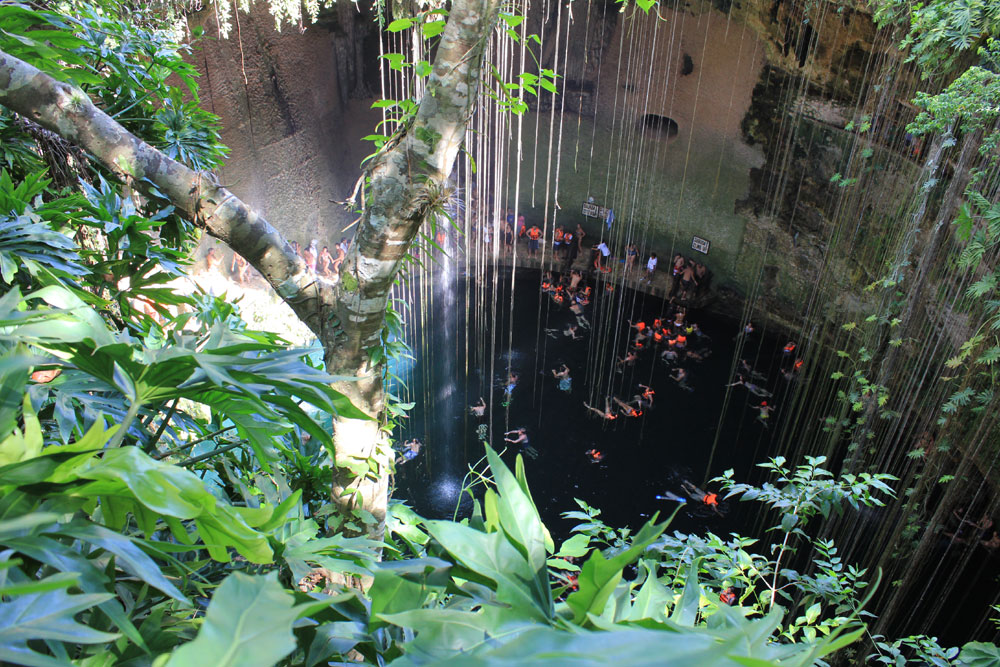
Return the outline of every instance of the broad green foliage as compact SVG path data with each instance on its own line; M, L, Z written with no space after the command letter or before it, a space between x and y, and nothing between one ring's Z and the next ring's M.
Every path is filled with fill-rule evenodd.
M216 591L206 613L204 622L195 640L185 645L175 652L167 663L168 667L211 665L218 667L266 667L274 664L293 651L296 645L291 629L300 612L294 608L294 598L278 582L274 573L260 577L253 577L237 572L228 577Z
M667 522L651 522L634 532L603 525L597 511L581 503L580 526L557 546L539 518L520 458L513 471L490 449L482 486L465 490L476 500L473 515L461 521L425 521L401 504L392 508L384 544L336 534L355 518L337 515L327 501L334 448L325 424L330 414L363 416L329 386L333 379L273 335L248 330L235 305L212 295L176 295L168 282L184 272L197 234L154 190L135 198L128 187L22 121L0 113L0 437L0 661L28 665L233 665L579 663L643 664L668 656L675 665L810 665L859 638L866 573L841 562L834 545L805 533L807 520L853 504L879 505L875 492L889 492L881 475L833 479L816 458L793 470L777 459L766 465L779 479L759 488L722 480L729 492L764 501L783 517L769 534L785 541L757 554L753 538L666 534ZM196 168L213 167L222 157L213 117L198 109L193 70L155 16L118 7L68 3L61 13L12 4L0 5L1 47L64 79L74 81L131 131ZM535 86L551 92L556 76L544 71L503 87L512 100ZM433 40L443 26L441 12L425 8L408 25ZM801 573L781 563L795 541L812 546L812 567ZM378 354L398 354L399 317L392 311ZM977 644L964 647L957 660L988 660L996 647ZM302 10L278 4L271 8L281 21ZM185 98L166 83L171 75L189 90ZM502 15L508 32L519 26L521 17ZM737 593L732 607L719 598L728 588ZM404 115L412 111L412 100L395 103Z

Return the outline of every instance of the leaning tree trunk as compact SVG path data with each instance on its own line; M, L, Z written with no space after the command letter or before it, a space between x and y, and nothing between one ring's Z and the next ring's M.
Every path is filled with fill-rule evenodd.
M377 156L369 169L363 215L355 240L342 266L337 291L335 328L330 328L321 339L326 353L326 364L331 373L357 377L357 381L339 384L337 388L349 396L354 404L369 415L378 416L384 408L383 362L372 364L369 351L380 347L389 292L411 245L431 207L440 203L448 189L447 181L459 151L477 97L482 56L500 7L496 0L458 0L453 5L417 115L390 149ZM336 418L334 428L338 459L349 457L358 462L370 461L377 465L377 481L354 475L347 466L336 467L333 484L334 499L345 512L358 505L374 513L380 527L385 517L390 451L377 422Z
M419 111L395 144L379 155L369 169L368 197L356 240L341 269L341 281L335 285L312 276L286 241L266 220L216 182L210 173L194 171L138 139L105 114L80 90L56 80L27 63L0 51L0 104L88 150L99 162L139 186L147 178L190 220L243 256L258 270L323 344L329 373L356 378L333 385L372 419L333 418L333 432L337 464L332 493L334 502L345 511L366 510L376 519L366 532L381 538L386 510L391 453L379 427L384 403L383 365L370 363L369 351L379 345L389 290L429 208L444 190L475 103L484 49L500 8L497 0L454 0ZM351 461L372 463L372 473L357 475L340 466Z

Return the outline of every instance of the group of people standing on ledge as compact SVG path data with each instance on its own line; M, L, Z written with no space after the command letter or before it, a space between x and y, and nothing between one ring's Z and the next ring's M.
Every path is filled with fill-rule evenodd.
M309 272L323 278L332 279L337 275L351 242L346 238L341 238L332 253L327 245L319 248L318 239L312 239L308 245L303 249L297 241L291 240L289 244L300 258L304 261ZM206 271L220 274L231 279L240 286L251 286L259 275L242 256L234 252L227 262L217 247L210 247L204 258Z

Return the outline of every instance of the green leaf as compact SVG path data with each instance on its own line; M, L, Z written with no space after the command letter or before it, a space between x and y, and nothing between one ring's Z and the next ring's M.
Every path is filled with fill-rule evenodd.
M187 598L163 575L158 566L152 559L136 546L132 539L107 529L102 526L79 521L61 527L58 532L84 541L99 547L115 555L117 565L127 572L181 602L188 604Z
M446 20L436 20L421 24L421 31L424 38L432 38L442 33L445 30Z
M1000 666L1000 647L992 643L978 642L969 642L963 646L958 658L960 664L964 667L996 667Z
M17 651L28 651L27 644L29 640L52 640L80 644L96 644L114 640L118 636L90 628L73 620L76 614L113 598L111 594L94 594L70 595L61 589L50 592L16 597L9 602L0 603L0 646Z
M654 525L655 518L645 524L636 535L630 547L607 560L600 551L593 551L590 557L585 561L578 578L579 589L567 598L566 603L574 612L574 623L581 624L586 620L589 614L599 615L603 613L606 604L622 575L622 569L636 560L644 549L659 537L669 525L669 521Z
M399 32L413 26L413 20L409 18L402 18L391 21L387 28L388 32Z
M205 665L216 667L270 667L293 651L296 645L291 629L298 615L294 607L294 598L278 584L276 572L257 577L235 572L228 576L214 593L201 628L196 638L175 651L167 663L167 667L199 667Z
M449 563L438 559L417 559L382 563L375 574L374 582L369 592L371 603L369 631L375 630L382 625L381 616L421 608L434 591L444 591L449 581L447 576Z

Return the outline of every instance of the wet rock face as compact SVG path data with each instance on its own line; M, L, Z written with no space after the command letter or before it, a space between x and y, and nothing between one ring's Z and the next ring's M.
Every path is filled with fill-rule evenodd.
M876 35L869 16L851 7L830 6L805 16L801 3L790 0L692 0L661 9L662 18L636 15L629 24L612 0L598 0L573 9L572 22L558 15L559 3L533 3L528 22L531 32L546 31L537 54L540 64L561 74L557 107L576 128L564 145L559 195L564 210L578 210L597 184L645 180L636 196L620 196L641 203L641 225L649 224L648 249L663 255L690 245L692 235L710 237L713 252L705 260L712 272L739 292L758 279L747 272L761 252L784 252L784 261L769 265L766 284L789 315L798 309L800 295L787 286L814 278L831 230L831 207L839 192L830 180L844 162L847 143L843 126L852 117ZM222 118L223 139L233 152L220 178L291 238L305 245L312 238L332 247L356 217L337 203L350 195L360 174L359 164L374 148L360 138L372 133L382 116L369 107L383 93L377 70L379 43L374 21L350 3L339 3L303 32L288 27L278 34L264 6L257 6L227 41L212 38L217 32L210 12L199 18L207 35L191 60L202 73L202 102ZM605 164L629 132L634 134L648 164ZM530 98L533 114L549 116L554 97ZM571 169L581 155L594 155L593 170ZM399 35L386 37L383 51L400 50ZM565 224L583 223L588 232L600 231L578 213ZM646 50L647 63L631 58L630 49ZM535 145L548 146L546 121ZM556 30L570 39L556 48ZM627 219L626 204L618 204L619 220Z
M231 148L231 156L220 175L222 182L266 216L278 229L304 246L314 237L323 245L334 246L354 217L336 201L347 199L360 173L360 161L373 149L360 138L370 133L380 117L370 110L372 91L378 89L377 64L378 45L370 17L358 12L352 3L341 3L302 32L286 25L280 33L274 30L274 20L263 5L257 4L249 15L241 14L228 39L219 38L213 12L205 11L193 18L206 32L189 60L202 73L200 94L203 106L220 116L223 142Z

